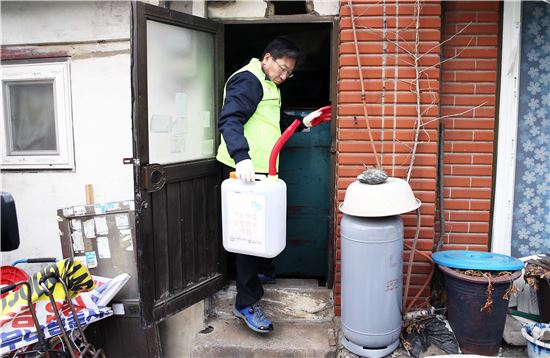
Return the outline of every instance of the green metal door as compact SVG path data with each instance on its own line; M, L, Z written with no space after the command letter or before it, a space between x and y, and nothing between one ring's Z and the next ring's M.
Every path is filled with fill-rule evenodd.
M280 178L286 182L288 207L287 218L287 240L286 249L275 259L276 272L278 276L327 278L328 257L330 202L330 160L331 128L330 123L324 123L318 126L293 135L285 145L280 155ZM302 113L298 111L286 112L304 115L311 111L306 111Z

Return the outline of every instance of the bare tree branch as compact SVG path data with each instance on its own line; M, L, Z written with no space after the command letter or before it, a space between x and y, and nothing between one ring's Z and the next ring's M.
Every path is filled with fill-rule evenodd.
M443 45L447 42L451 40L462 33L462 32L472 24L471 20L468 24L463 27L460 31L455 34L454 34L449 38L443 41L437 45L433 47L425 53L421 55L420 54L420 58L432 51L434 49ZM473 38L472 36L469 43L470 43ZM469 45L468 43L467 47Z
M366 95L365 86L362 73L362 68L360 60L355 20L353 9L352 0L348 0L350 11L352 28L353 32L354 42L356 57L360 80L361 88L361 98L365 120L367 127L369 138L378 168L381 164L376 149L372 135L372 133L368 116L368 111L366 101Z
M475 106L477 107L470 108L462 112L456 114L452 114L444 116L438 117L428 122L424 123L424 125L426 125L434 121L435 121L451 117L456 117L464 114L470 111L472 111L485 105L488 102L483 102L482 104Z
M419 0L415 0L415 14L416 20L415 31L415 57L414 55L416 76L415 80L416 98L417 123L416 125L414 142L413 149L411 156L411 161L407 173L406 181L409 182L412 171L414 164L417 149L418 145L418 138L420 130L421 124L420 96L419 83L419 79L420 75L419 70L419 60L418 56L419 40L419 25L420 17L419 13L420 11ZM407 295L405 292L405 298ZM408 287L408 281L407 284Z
M465 51L470 44L473 39L472 37L466 46L467 47L462 48L459 53L451 57L437 63L431 66L425 68L420 72L424 72L424 71L434 67L439 66L444 63L451 60L455 59L461 55L463 51Z

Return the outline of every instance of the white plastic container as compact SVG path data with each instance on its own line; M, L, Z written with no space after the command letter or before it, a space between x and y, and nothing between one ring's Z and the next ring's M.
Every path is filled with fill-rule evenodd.
M543 330L550 328L550 324L542 323L536 323L523 326L521 332L524 338L528 341L527 346L527 352L529 358L550 358L550 343L545 342L535 339L532 334L533 329L536 327Z
M286 194L286 185L284 181L275 177L256 176L256 181L249 183L237 179L229 178L223 181L221 189L223 245L227 251L254 256L270 258L277 256L286 247L286 209L287 205Z

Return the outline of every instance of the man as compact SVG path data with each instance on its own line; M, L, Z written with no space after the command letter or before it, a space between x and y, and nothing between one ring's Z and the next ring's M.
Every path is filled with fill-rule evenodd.
M218 122L218 126L222 136L216 159L224 164L224 178L227 178L230 171L236 171L237 178L249 182L253 182L256 173L267 174L270 153L275 143L285 129L296 119L302 120L297 132L330 119L330 112L318 110L303 118L288 115L281 111L281 98L278 86L291 77L300 53L295 44L287 38L277 37L268 44L260 59L252 58L248 64L229 77L224 90L224 102ZM259 275L265 277L273 277L274 269L271 259L239 254L235 254L237 295L233 313L242 320L255 332L264 333L273 331L273 325L264 315L259 302L264 293Z

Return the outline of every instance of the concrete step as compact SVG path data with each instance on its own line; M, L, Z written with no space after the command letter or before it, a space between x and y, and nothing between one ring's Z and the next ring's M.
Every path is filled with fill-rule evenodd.
M197 335L190 356L194 358L241 357L284 358L303 357L334 357L337 347L332 322L325 321L313 322L280 322L274 323L274 331L268 334L260 334L252 331L241 321L235 318L227 319L214 318L207 321L208 329Z
M232 309L235 301L236 289L234 282L225 289L220 291L213 297L206 324L207 328L196 336L191 352L191 357L267 357L334 357L337 346L333 325L333 309L331 291L325 287L319 287L316 280L288 279L277 279L277 283L273 285L264 285L265 292L262 302L265 314L274 323L274 331L268 334L261 334L253 332L240 320L233 316Z
M332 291L324 287L318 287L317 280L295 279L277 279L277 283L264 285L264 296L262 299L262 306L267 317L274 322L318 321L321 322L328 322L333 320L333 308ZM235 284L233 281L227 288L218 292L213 298L212 306L210 312L211 316L223 319L233 319L232 308L235 302L236 290Z

